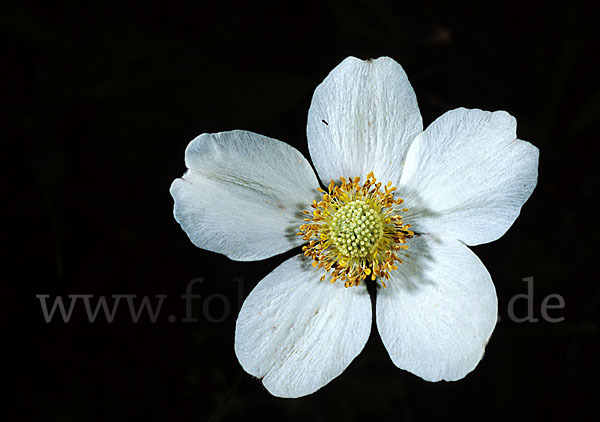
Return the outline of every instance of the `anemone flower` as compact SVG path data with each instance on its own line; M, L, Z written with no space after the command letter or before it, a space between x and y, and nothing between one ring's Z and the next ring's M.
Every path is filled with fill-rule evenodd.
M297 398L314 392L342 373L365 346L372 326L372 306L366 283L375 283L375 316L378 332L394 364L428 381L461 379L478 365L497 320L497 297L489 272L468 246L491 242L502 236L515 220L537 183L538 149L516 137L516 119L504 111L491 112L461 108L447 112L424 129L414 90L401 66L388 57L364 61L349 56L336 67L316 89L308 114L307 135L310 154L322 185L304 156L291 146L268 137L240 130L200 135L189 144L185 152L186 174L171 185L175 218L195 245L241 262L264 259L302 245L302 253L281 264L256 285L242 306L235 329L235 353L245 371L261 380L271 395Z

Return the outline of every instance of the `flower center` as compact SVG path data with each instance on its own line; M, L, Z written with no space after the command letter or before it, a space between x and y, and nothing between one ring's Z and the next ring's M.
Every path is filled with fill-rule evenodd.
M333 242L343 256L352 257L365 257L373 252L383 235L383 222L378 212L367 202L360 200L355 200L341 207L334 215L330 226L331 238Z
M402 263L395 252L408 248L407 240L414 236L409 224L404 223L400 214L409 210L399 207L403 202L401 198L393 199L396 188L391 186L391 182L384 186L370 172L364 184L360 185L358 177L347 180L341 176L341 185L337 186L332 179L327 192L319 188L323 195L321 202L313 201L313 212L303 211L311 218L305 218L298 234L309 243L303 247L304 255L312 258L314 267L323 268L327 273L320 278L324 280L329 272L333 284L338 278L348 287L357 285L369 275L373 281L379 276L384 288L386 285L384 279L389 279L389 272L397 269L396 262Z

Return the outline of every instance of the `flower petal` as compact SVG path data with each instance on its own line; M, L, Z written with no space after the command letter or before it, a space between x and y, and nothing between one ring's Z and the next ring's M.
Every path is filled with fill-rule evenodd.
M242 261L263 259L286 251L303 243L302 239L295 235L302 221L302 210L307 208L317 196L318 181L308 162L299 151L280 141L250 132L238 130L213 134L202 134L191 142L186 149L185 160L189 171L180 179L176 179L169 190L175 201L174 216L195 245L201 248L224 254L232 259Z
M398 265L398 270L392 272L386 288L378 289L376 301L376 316L377 326L383 342L394 364L428 381L458 380L474 369L482 357L487 343L497 320L497 300L495 290L489 274L477 256L462 243L454 239L429 235L419 235L409 241L410 246L403 263Z
M309 261L300 255L286 261L263 279L250 294L244 303L237 321L235 336L235 351L239 361L246 372L262 379L264 386L275 396L292 398L311 394L342 373L363 348L370 334L372 315L370 296L364 286L345 288L341 282L333 283L319 281L320 271L312 267Z
M405 221L410 222L416 232L445 234L457 238L470 245L475 245L494 241L503 235L513 223L519 214L521 208L531 194L537 182L538 149L529 143L516 138L516 119L504 111L491 112L462 109L447 112L430 125L412 144L406 158L406 163L398 191L410 210L405 216Z
M384 184L391 180L396 186L400 179L404 157L412 140L424 129L415 94L405 72L399 64L389 57L364 61L349 56L335 68L316 89L309 110L307 130L308 144L312 160L323 183L327 185L331 179L339 180L340 176L349 177L361 176L362 181L371 170Z

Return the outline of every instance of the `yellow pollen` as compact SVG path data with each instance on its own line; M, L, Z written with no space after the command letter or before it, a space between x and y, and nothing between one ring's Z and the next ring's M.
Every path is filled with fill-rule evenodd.
M409 209L398 207L405 201L393 198L395 189L390 182L382 186L371 172L364 183L360 186L358 177L347 179L340 177L341 185L337 186L332 179L327 190L317 189L324 195L320 202L314 201L311 205L314 211L304 211L306 224L301 225L297 234L309 243L303 247L304 255L313 258L312 266L326 271L320 280L324 280L329 272L332 284L339 279L347 287L356 286L369 275L373 281L380 276L382 287L386 286L384 279L389 279L390 272L398 268L395 262L402 263L396 252L407 249L407 240L415 236L409 224L404 223L399 212L405 212Z

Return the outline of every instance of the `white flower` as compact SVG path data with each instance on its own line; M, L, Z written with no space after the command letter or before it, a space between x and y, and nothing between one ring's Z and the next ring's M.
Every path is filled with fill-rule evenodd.
M497 296L487 269L467 246L495 241L509 229L537 183L538 148L516 138L516 120L506 112L458 109L447 112L424 130L415 94L402 67L389 57L365 61L350 57L337 66L316 89L309 111L307 133L310 155L326 190L317 191L319 183L309 163L298 151L285 143L244 130L200 135L189 144L184 158L189 171L171 184L175 217L196 246L242 261L264 259L304 244L304 253L286 261L264 278L248 296L239 314L235 335L235 352L244 370L260 379L273 396L297 397L313 393L341 373L363 348L369 336L372 322L372 309L365 279L377 279L375 323L394 364L428 381L461 379L478 365L497 319ZM385 184L378 186L374 176Z

